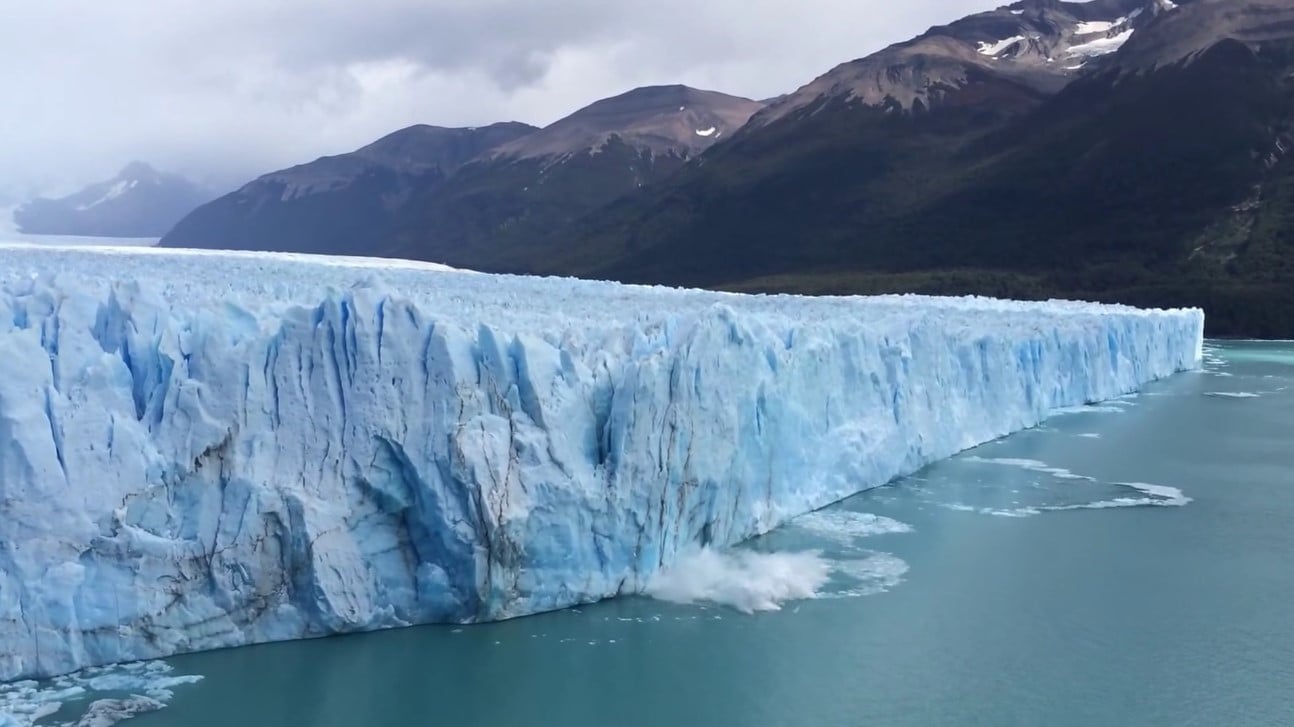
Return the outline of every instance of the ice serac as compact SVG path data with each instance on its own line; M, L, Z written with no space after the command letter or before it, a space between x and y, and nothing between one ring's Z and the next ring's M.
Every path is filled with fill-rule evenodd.
M1203 314L1065 303L1024 304L981 299L752 297L552 279L507 278L384 263L382 269L284 256L0 248L0 652L0 679L53 674L92 665L226 646L433 622L468 622L512 617L635 591L688 548L735 543L804 513L987 440L1039 423L1050 410L1126 394L1145 382L1197 366Z

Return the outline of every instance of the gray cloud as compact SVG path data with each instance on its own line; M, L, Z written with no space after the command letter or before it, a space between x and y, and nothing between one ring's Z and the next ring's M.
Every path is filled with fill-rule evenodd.
M0 117L0 197L60 191L108 176L132 158L222 185L231 185L268 170L356 147L408 124L477 125L504 119L546 124L594 100L641 85L677 82L759 98L789 92L833 66L990 4L980 0L710 0L621 1L589 0L250 0L120 0L51 0L8 7L0 31L0 85L8 102Z

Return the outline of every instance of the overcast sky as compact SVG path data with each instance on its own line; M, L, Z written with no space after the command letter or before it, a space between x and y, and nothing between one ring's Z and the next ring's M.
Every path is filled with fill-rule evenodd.
M0 197L58 193L108 177L134 158L222 186L233 186L263 172L354 148L414 122L462 127L512 119L543 125L598 99L642 85L680 83L762 99L790 91L837 65L941 23L998 4L989 0L334 0L6 0L0 31L0 84L6 101L0 113Z

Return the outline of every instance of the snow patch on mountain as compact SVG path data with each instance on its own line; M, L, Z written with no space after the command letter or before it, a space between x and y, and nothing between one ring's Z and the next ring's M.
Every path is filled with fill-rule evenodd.
M979 44L978 51L981 55L996 57L1017 44L1026 40L1025 36L1017 35L995 42L983 42Z
M1130 28L1113 36L1095 39L1090 41L1072 46L1066 52L1071 56L1093 57L1106 55L1116 52L1134 35L1135 30Z
M1118 21L1094 21L1080 22L1075 28L1074 32L1078 35L1083 35L1108 32L1125 19L1121 19Z
M120 197L138 186L139 180L130 180L122 179L113 183L99 198L87 203L77 205L76 211L85 211L111 201Z

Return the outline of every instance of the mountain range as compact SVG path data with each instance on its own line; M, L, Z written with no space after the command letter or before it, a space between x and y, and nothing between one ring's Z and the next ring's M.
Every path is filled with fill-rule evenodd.
M593 104L541 130L518 122L460 130L419 125L399 131L358 150L265 175L185 217L164 239L163 245L434 258L456 251L456 260L465 255L501 255L505 245L523 246L537 236L568 225L619 198L667 178L700 153L737 131L761 105L753 101L679 86L637 89Z
M186 215L215 196L209 191L179 176L161 173L141 161L126 166L112 179L91 185L72 195L58 199L36 198L14 209L13 221L20 232L28 234L136 238L160 238Z
M372 147L270 175L197 211L167 235L162 244L417 257L487 271L570 275L759 292L989 294L1022 298L1075 297L1147 305L1202 305L1208 310L1211 334L1294 337L1294 124L1294 0L1024 0L950 23L832 70L785 96L764 103L681 87L645 88L599 102L542 130L513 124L474 130L424 130L442 140L376 161ZM458 156L435 151L452 136ZM283 182L294 171L312 182Z

